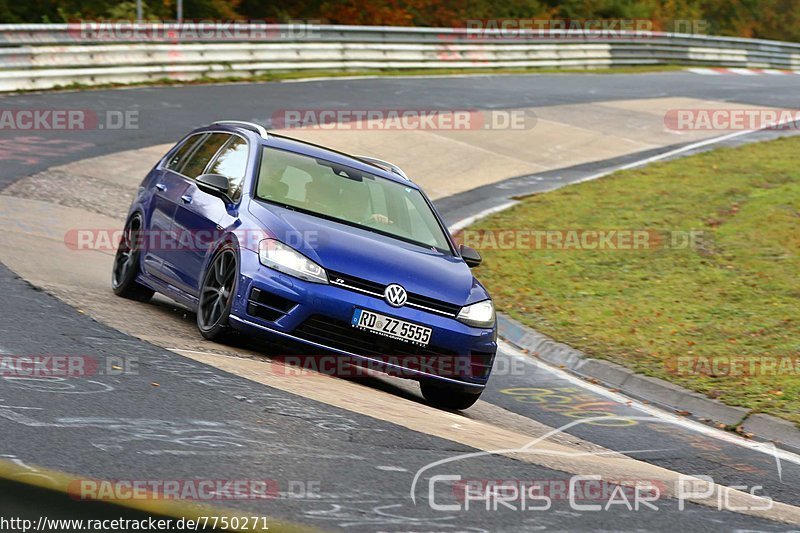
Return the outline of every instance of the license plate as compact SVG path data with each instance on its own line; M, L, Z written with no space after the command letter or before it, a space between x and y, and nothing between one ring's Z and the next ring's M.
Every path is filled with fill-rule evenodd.
M429 328L401 320L376 313L360 309L356 309L351 322L354 327L384 336L408 342L422 346L426 346L429 343L432 330Z

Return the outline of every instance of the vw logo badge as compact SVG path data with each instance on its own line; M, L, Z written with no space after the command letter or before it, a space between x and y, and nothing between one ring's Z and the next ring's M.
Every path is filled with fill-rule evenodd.
M407 294L404 288L397 284L389 284L384 291L384 297L388 304L394 307L402 307L407 301Z

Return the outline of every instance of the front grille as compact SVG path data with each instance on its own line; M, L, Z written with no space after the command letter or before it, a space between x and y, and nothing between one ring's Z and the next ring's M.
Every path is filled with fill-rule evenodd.
M349 323L333 319L320 315L313 315L294 330L293 334L303 339L315 342L337 349L365 356L442 355L454 356L456 352L429 345L425 347L377 335L352 327Z
M341 273L329 271L328 273L331 284L359 292L366 293L378 298L383 298L386 285L379 283ZM458 316L461 306L409 292L406 305L411 307L422 308L444 315L452 317Z
M408 293L408 301L407 305L419 306L435 310L453 317L457 316L461 309L461 306L456 305L423 296L418 294Z
M341 273L328 271L330 283L337 285L343 284L357 289L382 295L385 289L385 285L360 278Z
M457 378L461 380L482 382L489 375L494 357L494 353L473 352L469 355L459 355L454 351L431 345L424 347L381 336L352 327L349 323L320 315L312 315L292 332L294 336L333 348L395 364L408 369L421 371L440 376Z

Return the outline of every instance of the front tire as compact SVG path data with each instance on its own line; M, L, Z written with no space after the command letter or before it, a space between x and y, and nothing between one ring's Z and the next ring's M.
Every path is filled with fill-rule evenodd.
M231 331L228 321L235 294L238 275L238 255L234 246L226 243L215 255L204 274L200 290L197 312L197 327L204 338L211 340L222 340L228 336Z
M141 301L147 301L153 296L154 291L136 282L136 278L140 272L140 262L141 252L139 244L139 236L143 228L142 217L137 214L130 219L126 225L115 256L112 274L112 290L116 295L126 298Z
M423 397L432 405L438 408L454 410L464 410L474 405L481 396L481 392L471 392L450 384L426 380L420 382L420 386Z

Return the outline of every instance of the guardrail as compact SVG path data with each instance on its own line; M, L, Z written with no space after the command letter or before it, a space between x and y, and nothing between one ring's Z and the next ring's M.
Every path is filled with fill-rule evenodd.
M758 68L789 70L800 69L800 44L750 39L650 32L522 31L511 35L497 31L474 32L465 29L318 25L218 24L42 24L0 25L0 91L32 90L77 84L134 83L160 80L247 77L273 72L316 70L356 71L379 69L595 68L668 64Z

